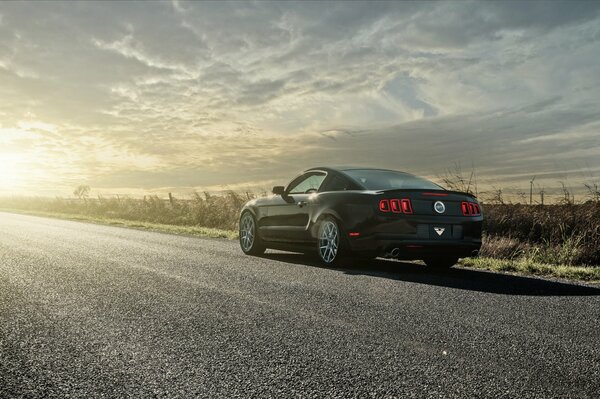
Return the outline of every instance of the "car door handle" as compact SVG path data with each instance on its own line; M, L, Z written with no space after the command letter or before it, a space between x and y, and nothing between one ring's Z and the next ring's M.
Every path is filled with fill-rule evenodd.
M300 201L296 204L300 207L304 207L303 206L307 205L307 202L303 201Z

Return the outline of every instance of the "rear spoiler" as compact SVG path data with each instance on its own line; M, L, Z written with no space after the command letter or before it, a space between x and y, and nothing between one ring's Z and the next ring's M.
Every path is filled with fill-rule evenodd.
M478 198L473 194L469 193L450 190L441 189L437 190L421 189L387 189L383 190L375 190L374 193L377 194L382 194L394 192L419 193L425 195L430 194L432 197L437 195L442 196L450 195L450 194L466 196L474 199Z

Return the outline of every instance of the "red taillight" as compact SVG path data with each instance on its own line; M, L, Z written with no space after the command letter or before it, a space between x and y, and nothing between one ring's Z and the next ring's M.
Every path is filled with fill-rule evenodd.
M441 193L427 192L423 192L422 195L431 196L448 196L448 194L446 193Z
M389 200L385 199L382 199L379 204L379 208L381 212L389 212L390 210L390 205Z
M413 212L411 204L410 199L382 199L379 203L379 210L382 212L387 213L391 211L393 213L399 213L412 214Z
M400 202L398 199L391 199L390 202L391 207L391 211L394 213L401 213Z
M402 208L402 212L406 214L411 214L413 213L411 204L410 199L402 199L401 202Z
M471 202L462 202L461 204L461 208L463 215L468 216L477 216L481 214L481 210L479 205L475 203Z
M470 211L467 202L462 202L461 207L463 215L467 215L466 216L470 215Z

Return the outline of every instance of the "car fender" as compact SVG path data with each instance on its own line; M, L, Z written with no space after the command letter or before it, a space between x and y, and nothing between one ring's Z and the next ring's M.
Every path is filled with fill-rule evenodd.
M255 218L257 217L257 213L256 208L257 208L255 204L247 204L243 206L240 212L239 216L241 219L241 216L244 212L249 211Z
M339 213L333 209L324 207L317 210L312 216L310 220L310 227L309 225L310 233L312 238L317 238L318 232L318 225L320 221L324 218L329 216L334 218L340 225L341 229L345 230L345 226L343 224L343 220Z

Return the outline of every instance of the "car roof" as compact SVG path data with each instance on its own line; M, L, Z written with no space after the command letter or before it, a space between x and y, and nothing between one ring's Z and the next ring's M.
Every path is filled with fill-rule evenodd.
M320 167L313 167L304 171L307 172L315 170L329 171L342 172L352 170L373 170L390 171L402 173L408 173L404 172L390 169L381 168L377 168L357 166L322 166Z

